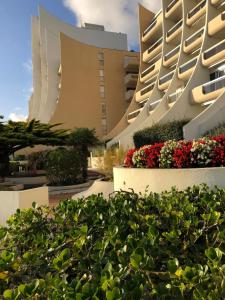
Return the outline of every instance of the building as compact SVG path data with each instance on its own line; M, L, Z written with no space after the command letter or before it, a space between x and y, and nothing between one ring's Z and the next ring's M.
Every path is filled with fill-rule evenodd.
M33 93L29 102L29 120L34 118L46 123L63 123L62 127L70 129L77 127L82 127L95 128L97 134L100 138L105 135L113 129L124 114L131 100L135 89L138 76L139 62L139 53L127 50L127 38L126 34L110 32L104 31L104 26L86 23L83 27L76 27L65 23L47 13L43 8L39 8L39 17L32 17L32 50L33 72Z
M141 61L136 91L130 105L118 124L105 138L108 142L108 146L118 143L126 147L132 146L132 135L138 130L151 126L156 123L164 123L175 120L186 119L191 120L184 128L184 135L187 140L200 137L208 130L217 126L221 123L225 123L225 0L162 0L162 8L156 15L140 5L139 9Z

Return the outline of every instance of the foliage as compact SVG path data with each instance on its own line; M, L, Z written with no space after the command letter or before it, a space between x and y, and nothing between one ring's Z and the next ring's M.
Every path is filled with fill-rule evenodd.
M83 173L84 165L86 166L85 158L81 152L75 150L71 150L63 148L59 148L48 153L47 158L46 167L47 177L50 185L68 185L80 183L84 182L86 178L83 177Z
M13 154L17 151L29 146L31 147L38 144L49 145L61 145L65 143L65 139L67 136L67 131L60 129L55 129L58 124L53 125L40 123L40 121L32 120L28 122L18 122L8 121L7 123L3 122L0 122L0 176L3 177L9 175L9 156Z
M225 124L220 124L219 126L212 129L205 133L204 136L215 136L224 135L225 133Z
M136 148L139 148L145 145L153 144L158 143L165 142L169 140L182 140L183 138L183 126L187 124L188 122L187 120L183 120L181 121L177 121L169 122L165 124L156 124L151 127L138 131L134 134L133 139Z
M114 178L113 177L113 167L117 166L121 166L123 165L126 154L126 151L121 147L119 148L112 148L105 150L103 157L99 157L98 165L98 169L107 177L110 179Z
M66 141L67 145L72 146L75 150L80 152L85 157L83 157L85 164L83 164L83 170L82 170L84 179L85 178L87 178L88 159L89 153L89 148L95 146L99 144L99 140L96 136L95 129L83 128L76 128L75 130L70 133Z
M220 136L211 138L207 137L202 138L195 141L174 141L174 140L152 145L147 145L138 149L131 149L127 154L124 161L124 165L127 167L148 168L187 168L210 167L218 167L225 166L225 134Z
M28 168L33 171L40 170L45 170L47 162L47 157L50 151L51 150L44 150L46 151L42 151L34 152L28 155Z
M192 187L182 192L174 190L160 194L151 194L145 197L131 193L117 193L108 201L103 199L101 195L88 197L85 202L82 198L76 201L67 200L63 202L54 210L47 208L34 208L23 211L18 210L8 223L8 227L0 229L0 294L2 299L106 299L110 300L117 299L193 299L198 300L225 299L224 277L225 273L225 190L210 191L206 186Z

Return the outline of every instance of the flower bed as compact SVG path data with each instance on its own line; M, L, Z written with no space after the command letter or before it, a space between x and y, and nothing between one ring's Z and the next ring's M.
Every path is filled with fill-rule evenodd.
M126 156L124 163L126 167L137 168L162 168L166 169L171 168L197 168L220 167L225 167L225 135L221 135L214 137L207 137L196 140L190 141L176 141L172 140L164 143L159 143L152 145L147 145L142 147L138 149L133 149L129 150Z

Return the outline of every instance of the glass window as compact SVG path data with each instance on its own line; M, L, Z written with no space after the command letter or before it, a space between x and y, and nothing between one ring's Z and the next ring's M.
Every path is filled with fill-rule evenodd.
M99 61L104 60L104 53L100 52L99 54L98 52L98 57Z
M104 81L104 70L99 70L99 75L100 81Z
M105 87L104 86L100 86L100 94L101 98L104 98L105 96Z
M106 113L106 103L101 103L101 112L104 116Z

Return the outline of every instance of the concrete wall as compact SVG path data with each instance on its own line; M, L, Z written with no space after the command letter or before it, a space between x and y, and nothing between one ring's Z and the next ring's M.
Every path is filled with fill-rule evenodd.
M57 74L60 63L60 32L67 34L68 36L86 44L110 49L127 50L127 37L125 34L80 28L67 24L47 13L44 9L40 7L39 12L39 18L34 17L33 20L32 32L33 70L33 76L34 88L33 97L29 100L31 101L29 115L29 119L35 118L39 119L43 122L49 122L57 103L58 91L57 87L58 83L58 76Z
M124 62L125 57L137 57L138 53L132 52L100 48L84 44L61 33L61 78L57 78L61 83L58 102L50 120L51 123L63 123L62 127L66 128L87 127L91 129L95 128L98 137L101 137L106 133L102 131L102 118L106 118L107 122L107 127L108 133L116 125L126 110L127 105L125 99L125 88L124 81L125 77ZM99 69L100 69L98 56L100 52L104 54L104 81L100 82ZM105 86L105 98L100 98L100 85ZM102 114L101 107L103 101L106 105L106 115Z
M160 193L167 190L171 190L172 187L175 187L179 190L183 190L194 185L198 185L203 183L207 184L211 188L217 186L221 188L225 188L225 168L221 168L183 169L145 169L123 168L114 168L113 172L114 178L114 190L117 191L123 190L124 191L129 191L133 190L137 193L153 192Z
M30 208L32 207L32 203L35 202L40 206L45 205L49 205L48 192L48 188L46 187L43 187L39 188L21 191L4 191L0 192L0 225L5 227L6 223L6 222L9 218L9 217L15 213L17 209L25 209Z

